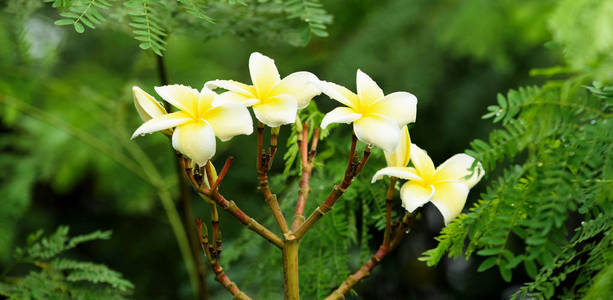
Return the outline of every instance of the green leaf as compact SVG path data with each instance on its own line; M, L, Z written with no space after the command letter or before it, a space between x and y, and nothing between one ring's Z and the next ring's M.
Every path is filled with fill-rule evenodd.
M480 272L482 272L489 269L495 265L497 264L498 257L489 257L480 264L477 271Z
M56 25L61 25L59 26L66 25L72 25L74 21L69 19L59 19L61 20L57 20L53 23Z
M500 274L504 281L509 282L510 282L512 277L512 273L511 270L503 266L501 266L499 265L498 267Z
M79 33L83 33L85 31L84 26L80 23L76 23L75 21L74 25L75 31Z

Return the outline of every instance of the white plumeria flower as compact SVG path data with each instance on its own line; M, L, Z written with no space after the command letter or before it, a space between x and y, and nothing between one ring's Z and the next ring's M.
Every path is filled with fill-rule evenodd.
M205 83L205 87L213 89L219 87L229 91L220 95L220 100L224 101L241 103L247 106L252 106L256 117L259 121L270 127L277 127L281 125L295 123L297 110L306 107L312 98L321 93L318 84L319 80L313 73L301 71L290 74L281 80L279 73L273 60L255 51L249 58L249 68L253 86L230 80L215 80Z
M139 127L134 133L132 138L149 133L176 127L172 135L172 142L173 148L190 158L199 165L203 165L215 154L216 148L215 136L219 137L222 141L226 141L237 135L243 134L250 135L253 131L252 121L248 110L243 105L214 101L218 94L204 87L201 92L188 86L178 85L155 87L156 92L165 100L181 111L154 116Z
M432 202L443 215L445 224L447 224L454 218L460 214L465 204L469 190L485 175L480 162L472 173L469 169L476 159L466 154L456 154L435 169L432 161L425 151L411 143L410 157L414 167L387 167L378 171L373 177L372 182L380 179L385 175L409 180L402 187L400 193L403 206L407 211L411 212L428 202Z
M410 156L411 142L410 137L407 126L404 126L401 130L400 138L399 143L394 152L390 154L384 153L386 161L388 167L406 167L410 160Z
M355 134L360 141L380 147L387 153L392 153L398 144L400 137L400 128L409 123L415 122L417 98L409 92L397 92L385 95L381 89L369 76L358 69L356 77L357 95L346 88L330 82L321 81L322 92L332 98L348 107L338 107L326 114L322 121L321 127L325 129L330 123L349 123L353 122Z

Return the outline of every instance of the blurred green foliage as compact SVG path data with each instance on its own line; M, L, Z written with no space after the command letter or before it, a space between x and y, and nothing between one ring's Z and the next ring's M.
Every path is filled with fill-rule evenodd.
M479 185L488 187L475 208L445 229L431 262L441 259L449 246L453 255L463 254L464 236L471 237L469 249L489 257L485 249L511 250L512 257L496 252L496 259L469 259L473 273L498 264L500 276L515 286L534 279L522 291L550 297L551 288L558 295L585 295L589 300L611 294L611 240L603 237L611 227L610 155L601 147L610 147L610 96L613 44L613 3L605 0L527 1L446 0L324 1L302 1L175 1L9 0L2 4L0 16L0 149L0 267L8 263L13 250L30 232L67 223L79 233L109 227L115 232L114 239L98 243L96 248L76 249L83 258L111 265L135 283L134 297L151 299L188 298L193 294L169 221L171 201L178 196L173 156L166 138L158 134L130 142L130 134L140 122L131 102L130 87L137 84L150 92L160 83L156 53L163 54L170 81L200 87L207 80L226 77L248 82L247 56L255 50L275 58L282 76L304 69L353 89L357 67L371 75L387 93L404 89L419 97L417 124L411 129L412 138L438 162L464 150L474 138L471 148L488 168L488 178ZM306 298L321 298L367 258L373 245L380 241L383 184L370 185L368 175L385 164L380 152L375 152L363 174L301 245L301 291ZM452 266L427 269L413 262L418 254L437 245L431 238L443 227L440 218L428 206L409 239L357 291L363 298L433 298L453 294L455 298L497 298L509 295L498 275L463 282L453 277ZM257 298L274 298L281 294L280 255L225 214L221 214L224 233L224 267L235 282ZM249 136L218 144L215 166L231 154L237 158L222 188L242 207L263 224L275 225L255 189L255 137ZM306 213L315 207L341 175L348 149L349 126L337 126L320 146ZM484 222L493 228L502 221L487 218L521 212L511 204L521 205L543 221L529 224L531 236L521 236L522 225L504 229L518 235L499 247L496 230L480 232ZM297 191L297 177L278 156L272 171L271 187L280 194L281 206L290 214ZM522 243L544 226L558 242L526 246ZM225 300L228 294L209 277L211 297ZM320 111L328 112L335 104L324 96L314 99ZM292 151L292 132L282 127L281 140L290 142L278 152ZM194 215L206 217L206 206L194 196ZM489 117L505 124L500 128L481 118L490 104ZM303 115L317 126L319 115L312 109ZM566 105L535 105L534 101L547 101ZM99 2L97 13L82 9ZM471 207L480 190L474 190L467 206ZM564 228L579 228L575 237ZM585 167L581 158L596 164ZM558 176L559 182L541 180ZM545 207L541 201L556 203ZM551 168L538 167L539 161Z
M68 234L69 228L61 225L52 235L42 238L44 231L40 230L28 236L26 248L16 248L14 255L14 260L1 275L3 280L0 284L0 295L6 296L11 299L126 299L133 289L133 284L122 278L121 274L108 268L104 265L63 258L59 258L58 256L82 243L102 239L110 239L111 231L96 231L85 235L81 235L69 238ZM35 265L40 270L30 272L21 278L11 274L13 269L24 264Z

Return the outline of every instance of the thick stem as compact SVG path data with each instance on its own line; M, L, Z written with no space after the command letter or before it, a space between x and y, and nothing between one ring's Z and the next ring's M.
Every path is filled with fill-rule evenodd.
M283 265L284 277L284 300L300 300L299 291L299 271L298 260L299 240L289 234L282 250Z

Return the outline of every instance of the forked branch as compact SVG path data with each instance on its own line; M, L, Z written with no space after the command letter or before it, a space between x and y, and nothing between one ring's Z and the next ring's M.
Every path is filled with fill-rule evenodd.
M207 185L208 179L203 178L204 173L213 173L198 169L193 169L189 166L189 162L185 160L181 160L182 166L192 185L204 198L217 204L236 218L249 229L260 235L279 248L282 248L284 243L282 239L242 211L233 201L227 200L224 196L219 193L218 187L228 170L231 159L229 159L216 180L212 185L217 186L214 191Z
M334 204L344 193L362 169L370 156L370 147L368 146L365 148L362 159L359 161L355 158L355 154L357 142L357 137L353 135L348 161L343 180L339 185L335 185L333 189L328 196L324 203L319 206L315 210L303 224L294 232L294 236L299 239L322 217L329 211L331 210Z

